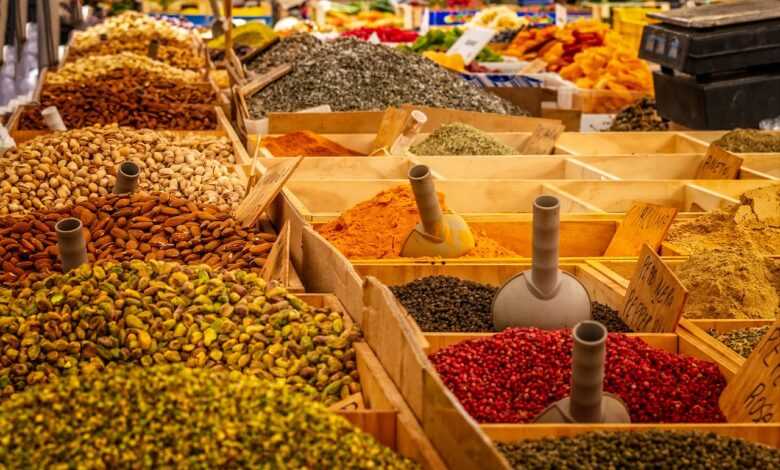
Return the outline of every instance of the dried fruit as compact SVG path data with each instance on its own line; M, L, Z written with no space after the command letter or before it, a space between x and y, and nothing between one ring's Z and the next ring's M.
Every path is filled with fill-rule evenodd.
M207 371L174 366L154 366L149 368L118 367L106 372L72 376L18 394L0 406L0 466L7 468L29 468L33 467L80 468L380 468L395 469L418 468L415 463L396 454L330 411L322 404L312 401L283 384L226 371Z
M190 266L161 262L131 261L84 265L67 273L49 276L33 275L12 288L0 289L0 396L6 397L27 387L33 376L35 382L48 382L66 373L66 369L82 372L107 369L123 363L139 364L143 366L180 362L187 366L237 371L269 379L279 378L294 388L330 404L360 389L353 345L360 333L353 326L337 332L333 326L344 320L340 312L309 306L281 286L267 285L257 274L240 271L216 272L204 265ZM98 279L98 272L106 274L104 279Z

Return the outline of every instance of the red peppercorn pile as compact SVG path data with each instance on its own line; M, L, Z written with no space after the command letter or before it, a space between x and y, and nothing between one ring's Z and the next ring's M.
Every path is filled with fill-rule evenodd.
M517 423L530 422L548 405L567 396L570 390L572 341L570 330L546 331L534 328L510 328L487 339L468 341L451 346L432 355L431 359L444 382L453 392L470 415L481 423ZM604 389L621 397L628 407L632 422L725 422L718 405L718 399L726 383L715 364L653 348L640 339L610 332L607 342Z
M374 28L363 27L354 29L342 33L341 36L356 37L360 39L368 40L374 32L381 42L398 43L414 42L418 37L418 33L414 31L400 29L400 28L389 26L385 26Z

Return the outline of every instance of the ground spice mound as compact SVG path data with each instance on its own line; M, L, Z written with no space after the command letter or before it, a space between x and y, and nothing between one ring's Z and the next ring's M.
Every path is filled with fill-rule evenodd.
M547 406L567 396L570 391L572 338L570 330L546 331L534 328L511 328L485 339L461 342L429 356L443 381L473 418L482 423L529 423ZM726 383L716 364L652 348L640 339L616 333L609 333L606 348L604 390L618 395L627 404L632 422L721 422L725 421L718 404L718 399Z
M778 294L773 285L773 275L765 259L754 251L733 248L703 251L693 254L674 271L689 293L683 315L688 318L744 319L774 319L778 308Z
M518 152L476 128L462 123L451 123L439 127L424 140L408 149L416 155L427 156L501 155L508 155L517 154Z
M99 373L68 376L57 382L39 386L18 394L0 406L0 468L379 468L417 468L416 464L398 455L326 408L282 384L224 370L189 369L173 366L119 367Z
M313 132L307 131L299 131L276 137L265 136L260 142L260 146L266 148L273 156L280 157L311 156L362 156L363 154L354 151L340 145Z
M712 212L692 220L674 223L670 228L666 242L681 254L688 254L705 249L738 247L753 249L764 255L780 254L780 184L750 191L740 196L741 204L729 210Z
M409 186L399 186L381 192L371 199L363 202L348 210L336 219L317 228L319 233L350 259L371 259L398 258L409 234L420 221L413 193ZM490 258L501 257L514 257L519 255L483 235L475 232L476 246L466 257ZM444 195L439 193L439 202L443 210L447 211Z
M727 133L713 143L731 152L744 153L757 152L755 153L768 152L775 153L780 152L780 133L776 132L763 131L750 129L738 129Z
M496 446L504 455L514 469L565 469L572 468L592 470L603 469L651 468L658 469L759 469L780 468L780 450L741 439L694 431L677 432L657 430L648 430L640 432L590 432L571 437L548 438L521 441L513 443L500 443Z

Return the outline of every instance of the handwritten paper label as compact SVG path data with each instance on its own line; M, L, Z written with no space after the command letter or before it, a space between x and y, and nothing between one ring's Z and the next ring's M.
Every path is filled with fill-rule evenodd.
M264 280L268 282L273 281L278 281L284 286L289 286L290 234L290 224L288 220L285 224L280 232L263 268L261 275Z
M620 313L620 318L635 332L664 333L673 332L677 327L688 293L679 280L671 270L661 259L651 247L645 244L642 248L636 269L627 289L624 305Z
M303 157L289 158L267 170L267 171L260 180L251 190L248 196L240 203L235 212L235 216L244 227L248 227L254 224L279 192L301 162Z
M470 64L490 41L497 32L492 29L475 26L471 26L465 31L450 48L447 52L448 55L455 54L461 54L465 64Z
M529 155L548 155L552 153L554 149L556 140L566 127L561 124L556 125L539 125L525 142L521 151L522 154Z
M737 179L743 160L742 158L728 151L717 145L712 144L708 148L704 160L697 170L695 179Z
M776 321L764 336L735 376L730 380L720 397L719 406L729 422L744 422L767 423L780 421L780 413L776 412L780 401L780 321Z
M638 256L644 244L648 244L656 252L664 239L669 228L677 213L676 208L644 203L634 203L627 213L616 231L603 256Z

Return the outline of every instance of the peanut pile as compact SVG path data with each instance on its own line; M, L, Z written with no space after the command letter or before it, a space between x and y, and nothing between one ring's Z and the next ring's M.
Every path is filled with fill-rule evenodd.
M200 203L215 204L226 211L240 201L245 191L245 185L233 167L235 163L230 142L226 138L210 137L213 143L198 142L195 148L179 143L171 134L145 130L135 130L112 125L91 127L38 137L26 142L0 156L0 215L19 213L37 209L61 209L92 197L105 196L113 190L116 168L121 162L131 160L141 167L138 189L149 192L168 192Z

